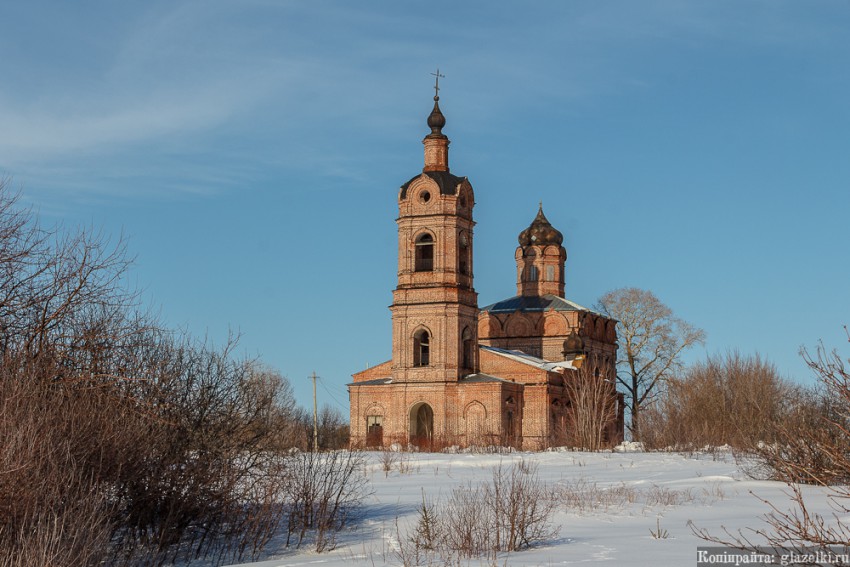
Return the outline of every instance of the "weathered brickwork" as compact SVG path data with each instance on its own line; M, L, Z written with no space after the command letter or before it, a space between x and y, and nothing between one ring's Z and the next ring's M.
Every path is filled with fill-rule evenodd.
M517 250L518 296L527 299L516 309L479 309L473 283L474 191L468 179L450 174L448 163L448 138L441 132L445 122L436 98L428 123L431 133L424 138L425 164L421 173L402 186L398 194L398 278L392 305L392 360L354 374L349 389L351 408L351 440L354 447L412 443L433 449L445 445L509 445L531 449L546 447L569 405L565 385L575 371L571 358L593 358L600 379L611 376L616 355L615 322L564 300L564 270L566 255L561 234L548 224L541 209L533 224L520 234L520 246ZM622 424L609 423L611 439L622 436Z
M549 360L564 360L564 342L574 330L582 340L586 351L601 356L609 372L613 372L616 359L616 321L586 310L560 312L550 309L544 312L529 312L517 311L510 313L492 313L485 310L480 313L478 325L479 344L514 350L518 350Z

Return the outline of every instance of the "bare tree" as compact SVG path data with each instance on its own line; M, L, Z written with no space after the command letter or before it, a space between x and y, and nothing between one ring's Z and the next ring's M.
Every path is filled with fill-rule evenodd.
M591 369L600 367L601 361L587 361L574 373L566 377L566 397L570 404L565 409L562 431L557 433L572 447L593 451L598 451L611 443L608 433L616 422L618 412L616 386L611 380Z
M620 345L617 362L618 380L625 390L626 404L631 415L630 430L634 439L640 440L640 420L642 407L656 399L663 384L681 368L680 354L694 345L704 343L705 332L674 316L672 310L658 299L652 292L635 288L622 288L607 293L600 298L596 307L603 314L618 321L617 328Z
M349 428L348 421L339 408L327 405L323 405L318 416L318 429L319 447L323 449L340 449L348 447L349 443Z

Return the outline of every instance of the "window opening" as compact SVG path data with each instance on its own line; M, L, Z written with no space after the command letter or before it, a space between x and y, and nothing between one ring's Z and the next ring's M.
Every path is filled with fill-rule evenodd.
M434 239L430 234L424 233L417 238L415 245L415 271L419 272L424 271L433 271L434 247Z
M459 272L465 275L469 275L469 244L467 235L465 233L461 233L459 237L459 252L458 257L459 265Z
M430 365L430 337L428 332L424 330L417 332L414 338L414 366L418 367Z
M472 370L474 367L474 343L471 332L469 328L465 328L462 335L462 368L466 370Z

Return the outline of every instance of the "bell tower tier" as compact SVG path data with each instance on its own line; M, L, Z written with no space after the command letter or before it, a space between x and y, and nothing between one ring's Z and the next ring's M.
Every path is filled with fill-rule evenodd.
M399 210L398 225L398 284L393 293L392 315L393 335L392 377L394 382L455 382L464 376L478 372L477 324L478 316L477 295L473 287L473 219L474 193L468 179L448 173L448 138L441 132L446 120L439 108L439 96L434 96L434 108L427 120L432 132L425 137L425 165L422 172L402 186L398 195Z

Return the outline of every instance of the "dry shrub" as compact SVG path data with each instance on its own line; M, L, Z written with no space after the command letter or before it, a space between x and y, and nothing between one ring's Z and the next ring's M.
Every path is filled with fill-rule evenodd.
M552 517L559 505L554 490L538 478L536 465L521 461L508 468L499 465L493 469L491 480L477 484L470 483L454 489L445 501L429 502L424 494L416 525L407 533L399 535L399 548L396 553L404 565L418 565L424 563L457 564L461 558L490 557L496 552L516 551L544 542L557 535L559 528L553 524Z
M827 351L821 343L813 356L804 348L802 355L807 364L817 377L820 387L816 393L806 398L789 420L778 428L774 443L762 446L757 453L771 477L786 481L792 502L788 508L764 500L769 510L764 517L770 528L732 532L725 531L723 535L716 535L692 525L692 529L697 536L711 542L750 551L761 545L777 548L791 548L798 552L828 551L831 546L850 547L850 524L846 521L850 510L850 419L850 372L838 351ZM833 511L826 517L809 509L800 483L823 485Z
M644 410L642 440L648 448L686 450L726 445L745 450L751 450L765 443L772 443L776 438L777 427L788 419L790 403L799 395L799 390L780 377L775 367L758 355L744 356L735 350L723 356L714 356L689 368L683 377L669 380L664 395L652 406Z
M88 442L81 448L78 436L93 435L93 443L103 442L104 462L98 472L105 474L109 466L109 446L116 441L116 428L97 413L103 407L97 395L67 395L41 384L28 384L12 378L4 371L0 377L0 465L0 564L4 567L22 567L48 565L93 565L105 558L115 508L104 488L83 463L97 457L90 451L96 446ZM73 414L74 420L56 420L56 412Z
M653 485L645 492L645 502L648 507L655 507L680 506L680 505L694 501L694 495L690 489L682 490L678 490L663 486Z
M565 405L561 410L562 416L556 415L553 444L589 451L597 451L614 446L615 440L611 433L615 428L618 415L618 403L615 383L594 370L604 366L601 361L594 358L588 361L579 369L565 378Z
M301 546L307 536L313 534L315 550L319 552L334 548L336 534L346 526L352 515L366 494L367 482L364 472L365 460L360 452L343 450L324 453L297 453L288 459L288 479L286 492L287 512L287 545Z
M803 355L809 367L815 371L819 379L818 387L802 393L791 409L787 419L777 427L777 434L774 443L760 445L756 451L758 467L750 470L753 475L789 482L826 485L850 484L850 378L842 360L836 352L828 353L821 346L813 359L805 350Z
M398 445L381 448L379 455L379 462L386 479L391 471L397 470L399 474L410 474L419 470L418 464L412 457L413 454L409 451L405 451Z
M43 230L29 212L18 209L14 197L0 181L0 484L0 566L85 565L160 565L168 561L203 557L213 562L255 554L267 543L284 513L285 463L277 454L287 443L279 434L292 421L294 404L287 381L254 361L234 357L235 340L218 349L165 329L150 317L140 315L136 295L123 286L129 261L123 242L112 243L92 231L62 233Z
M609 487L600 487L596 482L592 482L583 476L570 481L562 481L558 487L558 498L560 502L567 510L580 513L599 512L606 512L610 509L620 509L632 504L637 500L639 493L635 488L622 483Z
M388 478L390 472L397 467L402 455L401 451L397 451L389 447L383 447L379 454L380 454L380 462L382 470L385 474L385 478Z
M562 506L568 511L582 514L607 513L612 510L620 510L641 501L645 507L650 508L656 507L679 506L694 501L695 497L691 489L679 490L654 484L643 490L621 483L607 487L602 487L584 477L580 477L569 481L562 481L558 487L558 498Z

